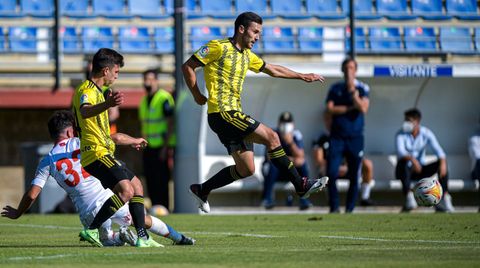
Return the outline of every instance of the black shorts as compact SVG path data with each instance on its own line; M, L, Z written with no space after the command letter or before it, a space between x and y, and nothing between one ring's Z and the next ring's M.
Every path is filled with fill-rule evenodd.
M133 172L128 169L123 161L118 160L114 159L111 155L105 155L83 168L90 174L100 180L100 181L105 188L113 189L117 183L123 180L132 180L135 176Z
M253 151L253 143L244 141L245 138L254 131L260 124L260 122L241 112L237 111L227 111L223 112L213 113L208 114L208 122L210 127L218 136L221 142L226 147L229 154L235 151L242 150Z

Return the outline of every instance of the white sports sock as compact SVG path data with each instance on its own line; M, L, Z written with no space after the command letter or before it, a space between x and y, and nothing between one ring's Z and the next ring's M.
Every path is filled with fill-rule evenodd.
M165 237L169 235L169 231L167 226L164 222L157 218L151 215L152 225L148 230L154 233L155 234Z
M370 197L371 189L373 185L372 183L362 183L361 186L361 200L368 200Z

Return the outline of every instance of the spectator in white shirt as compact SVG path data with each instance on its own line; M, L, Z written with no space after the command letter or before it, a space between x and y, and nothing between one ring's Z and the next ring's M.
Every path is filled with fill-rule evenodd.
M436 206L436 210L440 212L453 212L454 208L451 202L451 197L448 192L448 175L446 155L437 140L433 132L425 126L420 125L421 117L421 113L417 108L407 110L404 114L405 118L401 129L396 133L396 152L398 161L395 172L396 178L402 181L402 191L405 196L406 201L402 211L407 212L417 207L411 188L411 181L417 181L423 178L431 177L437 172L439 181L443 189L444 194L440 203ZM425 157L427 146L430 146L437 158L435 162L426 164Z

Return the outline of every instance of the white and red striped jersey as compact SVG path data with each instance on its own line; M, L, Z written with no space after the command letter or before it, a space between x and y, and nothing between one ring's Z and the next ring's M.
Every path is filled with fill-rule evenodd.
M69 138L57 143L50 151L40 162L37 168L32 184L43 188L49 176L53 177L56 181L67 193L74 204L80 216L82 223L87 224L91 221L106 200L112 196L113 192L109 189L105 189L99 180L85 171L81 165L80 160L80 140L77 138Z

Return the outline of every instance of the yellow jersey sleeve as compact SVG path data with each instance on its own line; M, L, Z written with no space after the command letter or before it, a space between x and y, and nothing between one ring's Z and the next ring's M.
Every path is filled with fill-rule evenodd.
M80 90L79 108L83 106L84 104L88 104L93 105L97 104L97 99L96 94L98 93L94 92L98 89L94 88L84 88Z
M219 40L212 40L205 45L199 48L194 54L194 55L199 61L205 65L220 58L220 57L222 53L222 47L219 42Z
M248 55L249 57L249 70L254 71L252 72L258 73L262 71L265 66L266 63L259 57L254 53L251 51L250 50Z

